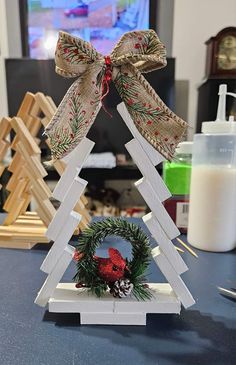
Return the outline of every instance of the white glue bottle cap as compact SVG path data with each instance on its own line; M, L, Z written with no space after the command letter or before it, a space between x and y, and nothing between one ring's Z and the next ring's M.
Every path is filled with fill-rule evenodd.
M203 122L202 125L202 133L207 134L236 134L236 123L233 116L230 116L228 122L226 119L226 95L228 95L232 96L236 98L236 93L227 92L227 85L222 83L219 87L219 94L218 92L219 98L218 103L217 116L215 121L211 121Z

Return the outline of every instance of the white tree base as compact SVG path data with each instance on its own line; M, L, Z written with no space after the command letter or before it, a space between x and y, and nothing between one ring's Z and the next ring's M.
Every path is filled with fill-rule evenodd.
M146 313L180 313L181 308L181 304L179 300L168 283L154 283L148 284L153 294L152 300L143 301L139 301L134 298L129 297L120 299L115 299L108 293L100 299L91 294L85 289L76 289L74 283L59 283L49 301L49 312L64 313L80 313L81 317L81 324L95 324L128 325L146 325Z
M83 325L126 325L126 326L130 325L134 325L145 326L146 324L146 314L144 313L81 313L80 316L80 324Z

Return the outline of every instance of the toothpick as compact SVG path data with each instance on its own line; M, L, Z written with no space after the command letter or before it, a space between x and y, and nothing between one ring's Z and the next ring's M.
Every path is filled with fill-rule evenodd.
M228 296L228 297L236 299L236 293L232 291L221 287L217 287L219 291L222 295Z
M182 253L185 253L183 252L185 251L180 248L176 246L175 245L176 250Z
M179 243L188 250L191 254L197 258L198 258L198 255L184 242L179 238L176 238Z

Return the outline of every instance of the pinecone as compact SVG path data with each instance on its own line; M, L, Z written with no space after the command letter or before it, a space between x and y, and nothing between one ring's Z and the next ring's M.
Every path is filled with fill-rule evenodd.
M110 290L110 292L114 297L123 298L131 294L132 288L133 290L133 285L130 281L129 279L120 279L116 281L115 281Z

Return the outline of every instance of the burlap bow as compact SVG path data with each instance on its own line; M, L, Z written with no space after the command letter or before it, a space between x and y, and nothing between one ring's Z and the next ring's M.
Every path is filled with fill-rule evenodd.
M109 56L105 57L96 51L90 43L61 31L59 35L55 56L56 66L56 73L66 77L77 77L76 81L71 86L60 104L56 113L47 127L45 132L49 136L53 158L58 159L63 157L73 150L86 135L91 127L102 104L102 100L109 90L109 81L113 81L137 128L144 138L167 159L172 159L177 143L181 140L188 124L178 117L166 106L140 72L147 72L164 67L166 63L166 55L165 48L153 30L147 31L135 31L124 34ZM115 119L110 121L115 124Z

